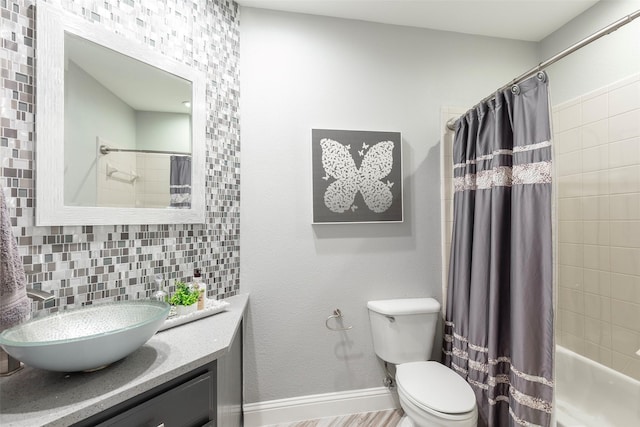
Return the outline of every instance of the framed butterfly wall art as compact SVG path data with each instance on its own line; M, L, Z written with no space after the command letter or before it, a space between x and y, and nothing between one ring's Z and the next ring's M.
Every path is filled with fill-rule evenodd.
M316 129L312 129L313 223L403 222L403 182L401 132L395 132Z

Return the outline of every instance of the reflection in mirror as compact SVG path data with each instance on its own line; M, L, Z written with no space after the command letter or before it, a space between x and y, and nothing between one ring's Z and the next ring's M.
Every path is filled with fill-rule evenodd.
M191 125L192 85L189 81L65 31L64 43L64 205L79 206L145 208L172 208L189 209L191 205L191 163L192 146Z

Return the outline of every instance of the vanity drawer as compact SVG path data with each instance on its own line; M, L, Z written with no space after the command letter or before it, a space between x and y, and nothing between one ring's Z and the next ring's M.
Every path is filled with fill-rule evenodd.
M209 423L214 397L211 391L215 389L215 374L210 371L187 382L146 401L98 425L99 426L110 426L179 427L201 426L205 425L212 426L216 423Z

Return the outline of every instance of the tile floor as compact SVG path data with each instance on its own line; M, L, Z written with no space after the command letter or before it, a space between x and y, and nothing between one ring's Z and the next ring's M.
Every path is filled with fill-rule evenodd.
M337 417L330 417L284 424L271 425L266 427L396 427L399 423L403 414L402 409L392 409L384 411L361 413Z

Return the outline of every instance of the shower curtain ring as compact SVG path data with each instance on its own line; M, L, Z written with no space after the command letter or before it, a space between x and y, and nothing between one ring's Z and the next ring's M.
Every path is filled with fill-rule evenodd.
M512 94L517 95L521 94L520 93L520 89L518 85L516 84L514 84L511 88L511 90Z
M542 71L539 71L536 75L537 79L541 82L543 83L546 82L547 78L547 76L546 72Z

